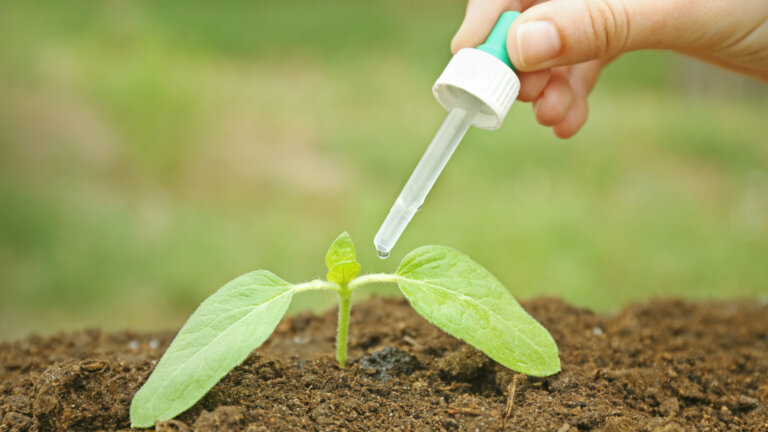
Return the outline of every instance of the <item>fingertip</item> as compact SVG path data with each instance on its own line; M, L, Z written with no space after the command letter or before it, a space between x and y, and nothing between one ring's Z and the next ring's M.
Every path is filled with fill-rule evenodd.
M542 125L548 127L554 126L559 122L558 113L554 110L548 107L549 106L538 101L534 105L534 112L537 122Z
M450 47L452 54L456 54L460 50L464 48L470 47L470 44L468 43L464 34L460 28L459 30L451 41Z
M593 60L608 60L624 52L650 48L675 49L684 52L700 43L706 32L702 33L701 25L692 25L687 16L680 16L682 22L675 26L662 25L666 22L661 18L672 12L676 17L683 8L689 7L689 2L661 1L549 0L536 2L533 6L526 8L510 27L507 42L508 55L516 68L523 71L529 71L568 65L574 65Z
M547 69L547 70L532 72L521 72L517 74L520 81L520 91L518 95L518 100L525 102L531 102L537 100L541 95L551 77L551 70Z
M551 61L560 55L563 48L561 38L558 30L553 23L547 20L537 20L523 19L514 22L507 35L507 52L513 65L518 69L524 71L533 71L552 67Z
M470 0L467 5L466 13L462 23L451 42L451 50L454 54L462 48L475 47L483 43L490 33L500 16L509 6L509 0Z
M571 108L574 98L573 92L568 81L560 74L553 74L549 82L543 92L534 105L535 115L538 122L545 126L554 126L562 122Z
M571 138L576 135L576 133L580 130L578 129L566 126L556 125L552 130L555 136L561 139L567 139Z
M517 30L520 24L521 18L517 18L510 27L507 36L507 53L511 63L517 71L524 72L533 72L530 69L525 67L520 60L519 51L517 47Z
M560 138L565 139L570 138L577 134L584 126L588 117L588 106L586 96L580 96L575 99L571 108L563 120L553 128L554 134Z

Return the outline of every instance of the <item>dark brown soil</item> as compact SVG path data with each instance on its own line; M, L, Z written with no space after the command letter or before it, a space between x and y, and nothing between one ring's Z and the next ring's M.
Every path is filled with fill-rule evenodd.
M552 332L560 347L564 372L546 379L525 378L501 367L477 351L428 324L400 299L377 299L355 306L352 315L350 357L354 364L341 371L332 359L336 314L334 310L317 317L307 313L283 321L272 338L212 390L201 402L175 420L161 423L156 428L163 431L283 431L287 430L348 431L394 430L469 431L521 430L548 431L768 431L768 305L754 302L692 304L667 300L632 306L613 316L602 316L549 299L529 302L524 306ZM128 409L131 397L146 378L174 334L103 333L97 330L43 338L34 336L19 342L0 345L0 431L101 430L128 429Z

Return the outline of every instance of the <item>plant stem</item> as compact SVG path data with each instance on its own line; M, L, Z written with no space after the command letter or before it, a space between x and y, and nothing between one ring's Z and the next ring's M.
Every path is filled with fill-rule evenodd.
M300 284L293 285L293 289L294 293L303 292L313 290L330 290L338 292L340 288L338 284L332 282L324 281L317 279L312 281Z
M337 361L343 369L346 365L347 354L348 334L349 320L351 308L351 290L345 285L338 291L339 301L339 314L337 332L337 348L336 353Z
M398 278L396 275L390 274L368 274L356 278L352 280L349 284L349 290L353 291L359 287L373 283L396 283Z
M348 335L349 320L351 308L351 294L355 289L367 284L376 283L393 283L397 282L397 276L388 274L371 274L356 278L347 284L333 284L335 288L329 288L337 292L339 299L339 312L337 332L336 351L337 361L342 368L346 367ZM324 286L318 288L323 290Z

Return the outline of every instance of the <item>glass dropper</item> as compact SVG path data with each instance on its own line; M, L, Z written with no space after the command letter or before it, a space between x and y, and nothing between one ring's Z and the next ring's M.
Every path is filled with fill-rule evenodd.
M467 131L471 124L476 112L471 109L456 107L450 111L395 202L374 239L374 243L379 257L383 259L387 258L391 250L415 214L421 207L426 197Z

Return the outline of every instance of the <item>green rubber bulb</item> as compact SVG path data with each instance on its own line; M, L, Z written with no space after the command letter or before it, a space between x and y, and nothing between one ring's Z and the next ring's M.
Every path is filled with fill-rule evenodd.
M514 11L509 11L502 14L485 42L476 48L490 54L497 58L514 70L508 55L506 45L508 32L512 23L520 14L520 12Z

